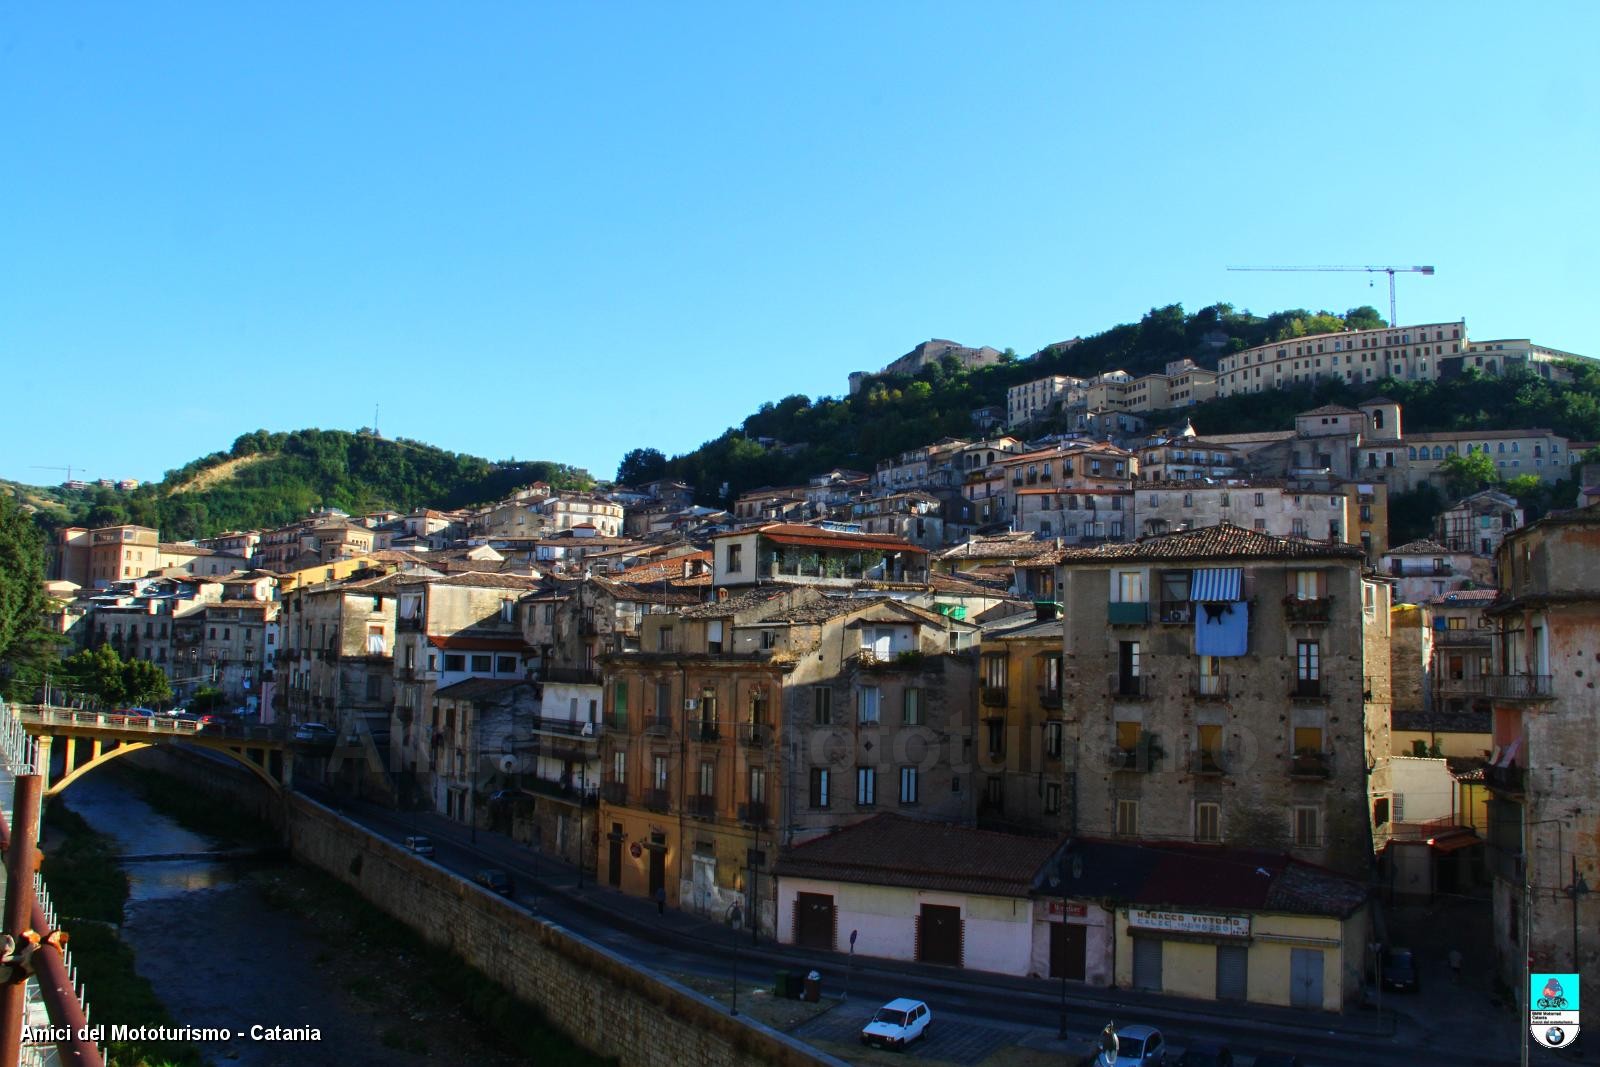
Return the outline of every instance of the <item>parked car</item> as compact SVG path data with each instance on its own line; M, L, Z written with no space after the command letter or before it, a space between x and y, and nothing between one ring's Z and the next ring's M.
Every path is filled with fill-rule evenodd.
M1230 1049L1226 1046L1211 1042L1196 1042L1189 1045L1177 1062L1177 1067L1233 1067L1233 1057Z
M434 853L434 847L429 837L418 835L405 837L404 847L409 850L419 855L431 857Z
M1383 989L1404 992L1418 992L1420 988L1420 981L1414 955L1410 949L1392 948L1383 952L1381 978Z
M1252 1067L1302 1067L1302 1061L1298 1055L1285 1053L1264 1053L1255 1057Z
M202 730L215 728L222 725L223 721L220 716L212 713L206 713L195 716L191 716L198 724L198 729Z
M1161 1067L1166 1064L1167 1046L1160 1031L1150 1026L1138 1024L1120 1028L1116 1031L1118 1039L1118 1050L1114 1060L1108 1052L1102 1051L1096 1058L1096 1067Z
M330 727L317 721L298 724L293 735L295 740L313 742L330 742L334 740L336 732Z
M861 1044L900 1050L926 1034L931 1022L931 1011L924 1002L906 998L897 998L880 1007L860 1033Z
M129 707L118 710L117 714L132 717L152 718L156 715L152 709L144 707Z
M504 896L512 896L515 892L515 884L513 879L506 871L495 868L485 868L479 870L475 876L475 881L480 885Z

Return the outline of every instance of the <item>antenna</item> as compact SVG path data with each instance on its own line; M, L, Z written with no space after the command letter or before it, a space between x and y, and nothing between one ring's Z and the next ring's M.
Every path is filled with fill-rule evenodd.
M378 402L375 402L374 409L374 415L372 427L374 437L381 437L381 433L379 429L379 414L380 406Z

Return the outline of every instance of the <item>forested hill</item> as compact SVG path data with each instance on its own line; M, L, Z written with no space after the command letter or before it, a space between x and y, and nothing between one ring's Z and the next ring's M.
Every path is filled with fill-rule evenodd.
M869 377L855 395L813 399L799 394L765 405L738 425L690 453L669 459L648 446L628 453L617 476L621 482L669 476L694 484L703 503L724 503L742 491L765 485L789 485L836 466L871 471L877 461L945 437L973 438L972 410L987 405L1005 405L1007 388L1055 373L1084 377L1119 368L1135 375L1164 370L1167 362L1187 358L1212 369L1220 356L1272 340L1385 325L1371 307L1353 309L1344 315L1296 310L1259 317L1221 303L1187 315L1178 304L1152 310L1140 320L1066 345L1052 346L1025 360L1008 352L999 365L964 371L952 358L925 368L914 376ZM1588 365L1572 387L1539 381L1465 378L1452 383L1403 383L1385 379L1360 389L1329 381L1303 388L1218 401L1177 412L1148 414L1151 428L1190 417L1201 432L1224 433L1291 428L1294 413L1328 402L1351 403L1383 392L1405 403L1405 426L1414 429L1547 427L1578 441L1600 438L1600 376ZM1043 423L1030 429L1033 434L1064 428Z
M36 518L46 527L74 524L96 526L132 522L157 528L166 541L206 536L230 529L270 528L304 516L313 508L332 506L357 514L389 508L405 511L421 506L449 508L494 500L539 479L563 488L587 485L584 474L562 463L540 461L496 463L405 439L387 439L365 432L308 429L286 433L252 432L239 437L229 451L212 453L130 493L101 488L79 491L51 490L41 497L35 489L17 494L42 507Z

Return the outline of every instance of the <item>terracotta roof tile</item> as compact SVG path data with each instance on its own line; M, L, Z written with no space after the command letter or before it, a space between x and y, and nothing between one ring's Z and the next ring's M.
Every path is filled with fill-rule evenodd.
M1214 526L1145 538L1129 543L1111 543L1088 548L1070 548L1063 550L1062 564L1067 566L1117 560L1298 559L1364 559L1361 546L1283 538L1225 523Z
M993 896L1025 896L1033 888L1046 865L1065 842L1065 838L1026 837L920 820L886 812L795 848L781 857L774 870L777 875Z

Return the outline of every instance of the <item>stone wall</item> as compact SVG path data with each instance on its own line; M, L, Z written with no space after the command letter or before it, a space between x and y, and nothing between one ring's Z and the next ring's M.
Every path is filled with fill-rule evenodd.
M616 1057L624 1067L680 1067L685 1063L715 1067L757 1063L800 1066L843 1064L744 1016L734 1017L712 1001L679 984L637 968L604 947L569 930L552 925L435 864L376 837L327 808L300 795L273 796L241 772L187 755L154 750L129 757L148 767L172 773L210 793L231 799L283 827L294 858L350 885L375 906L418 932L420 939L453 952L528 1003L540 1007L554 1025L597 1054Z

